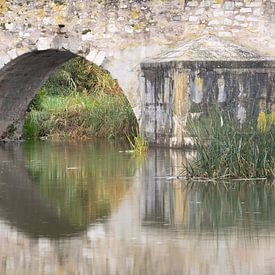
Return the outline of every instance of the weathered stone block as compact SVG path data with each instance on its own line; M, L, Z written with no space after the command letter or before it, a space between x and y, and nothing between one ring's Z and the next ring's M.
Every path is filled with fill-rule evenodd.
M217 19L209 21L208 25L211 26L215 25L219 25L221 22Z
M238 8L243 7L244 3L243 5L243 2L235 2L235 7Z
M275 59L263 57L252 51L237 45L225 42L213 37L207 37L188 42L142 64L142 69L145 80L142 126L146 138L152 143L176 147L184 147L187 136L186 127L187 117L193 113L197 113L212 105L217 105L229 112L243 123L245 119L256 117L261 107L269 110L274 103L275 85ZM225 37L230 33L223 32Z
M233 24L233 21L230 19L226 19L228 18L224 19L224 25L225 25L229 26Z
M204 8L200 8L195 11L195 15L201 15L205 13L205 9Z
M37 43L37 47L38 51L41 51L46 50L51 48L52 40L53 40L51 36L50 38L48 37L40 37Z
M213 12L213 16L216 17L220 17L224 16L224 11L222 10L214 10Z
M10 56L6 53L2 51L0 51L0 69L11 60Z
M199 5L198 1L192 0L193 1L188 1L187 6L191 7L195 7Z
M225 32L218 32L218 36L221 37L231 37L232 35L232 33L230 32L223 31Z
M256 16L260 16L262 13L261 9L259 8L253 10L253 15Z
M242 8L240 9L240 13L251 13L252 11L252 9L247 7L246 8Z
M190 22L197 22L199 18L196 16L190 16L189 19Z
M247 18L247 21L250 22L257 22L258 20L258 18L257 17L253 17L251 16Z
M254 2L250 2L246 3L246 6L249 7L254 8L263 6L262 5L262 1L256 2L255 0Z
M235 20L240 21L246 21L246 17L241 15L237 15L236 17L235 15Z
M235 4L233 1L225 1L224 4L224 9L227 10L234 10Z

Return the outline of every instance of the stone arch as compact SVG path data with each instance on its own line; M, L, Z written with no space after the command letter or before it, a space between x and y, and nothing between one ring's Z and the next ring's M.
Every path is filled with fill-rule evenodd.
M90 54L77 53L76 50L67 50L63 48L59 49L47 49L41 45L41 41L38 41L37 49L23 54L15 58L4 65L0 72L0 139L7 138L17 139L20 138L22 131L22 125L26 111L31 101L40 87L48 78L50 74L67 61L77 56L81 56L88 60L97 64L97 65L101 65L105 59L104 52L93 50L88 53ZM124 92L128 100L130 95ZM133 102L129 101L133 107Z

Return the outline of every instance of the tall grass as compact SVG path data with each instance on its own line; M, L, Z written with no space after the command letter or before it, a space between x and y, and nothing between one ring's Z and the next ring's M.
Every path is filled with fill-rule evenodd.
M56 138L85 139L95 137L101 137L112 138L123 137L131 131L133 125L136 125L136 120L131 107L124 95L120 94L111 96L103 94L99 96L87 96L75 94L68 96L46 96L42 102L39 110L33 109L27 114L23 130L23 135L25 138L48 137Z
M122 137L131 133L131 129L137 127L136 119L132 109L127 99L123 94L117 82L113 80L110 74L99 67L80 58L75 58L66 63L52 75L44 85L40 89L30 105L25 120L23 131L23 138L28 139L42 137L84 139L95 137L113 138Z
M126 135L130 145L131 149L136 155L140 156L148 151L148 145L149 147L148 141L147 141L142 133L141 134L137 128L132 134L131 136L127 135Z
M193 138L195 148L197 153L195 159L191 160L185 167L186 173L192 177L221 178L274 178L275 174L275 130L274 113L267 115L261 112L257 121L248 121L245 125L241 125L228 114L223 114L216 110L212 110L207 113L207 117L202 118L200 121L190 121L188 126L189 132Z

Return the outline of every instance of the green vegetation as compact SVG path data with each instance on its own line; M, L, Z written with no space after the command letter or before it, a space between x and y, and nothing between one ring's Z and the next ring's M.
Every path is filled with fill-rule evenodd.
M148 150L148 143L143 135L136 130L136 131L132 136L132 137L127 136L127 138L130 144L131 148L136 155L142 155L142 154L147 152Z
M62 138L85 139L93 137L105 137L109 138L118 137L124 137L131 129L136 122L131 107L128 103L126 98L121 94L113 96L106 95L96 96L85 96L77 94L67 96L48 96L44 98L38 110L32 108L25 120L23 136L28 138L43 137Z
M53 74L49 79L41 88L29 107L29 111L26 117L23 129L23 137L26 139L46 137L57 138L86 139L96 137L112 138L123 137L130 134L133 128L136 128L137 123L132 108L116 82L111 78L110 74L97 66L86 61L80 58L76 58L68 62Z
M7 11L8 9L7 5L5 0L0 0L0 14L1 14Z
M70 95L76 91L81 94L91 94L96 95L109 94L113 95L122 93L122 92L116 80L113 79L109 73L98 66L89 62L82 58L78 57L67 62L61 67L53 74L49 78L47 82L43 85L38 94L42 92L42 93L53 96Z
M212 178L274 178L275 174L275 124L274 113L267 115L263 112L259 113L258 122L254 121L247 122L245 125L241 125L228 114L223 114L215 109L207 112L206 117L200 118L198 122L192 121L189 122L189 131L193 138L195 148L197 151L195 159L189 161L185 167L186 174L191 177Z

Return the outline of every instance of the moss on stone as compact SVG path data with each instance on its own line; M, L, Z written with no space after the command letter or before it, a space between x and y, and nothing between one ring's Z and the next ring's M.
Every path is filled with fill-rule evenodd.
M134 9L129 12L129 17L132 19L138 19L140 16L140 12L136 9Z
M142 30L146 27L146 23L144 22L140 22L138 23L133 25L134 30Z
M0 14L1 14L7 11L8 9L7 5L5 0L0 0Z

